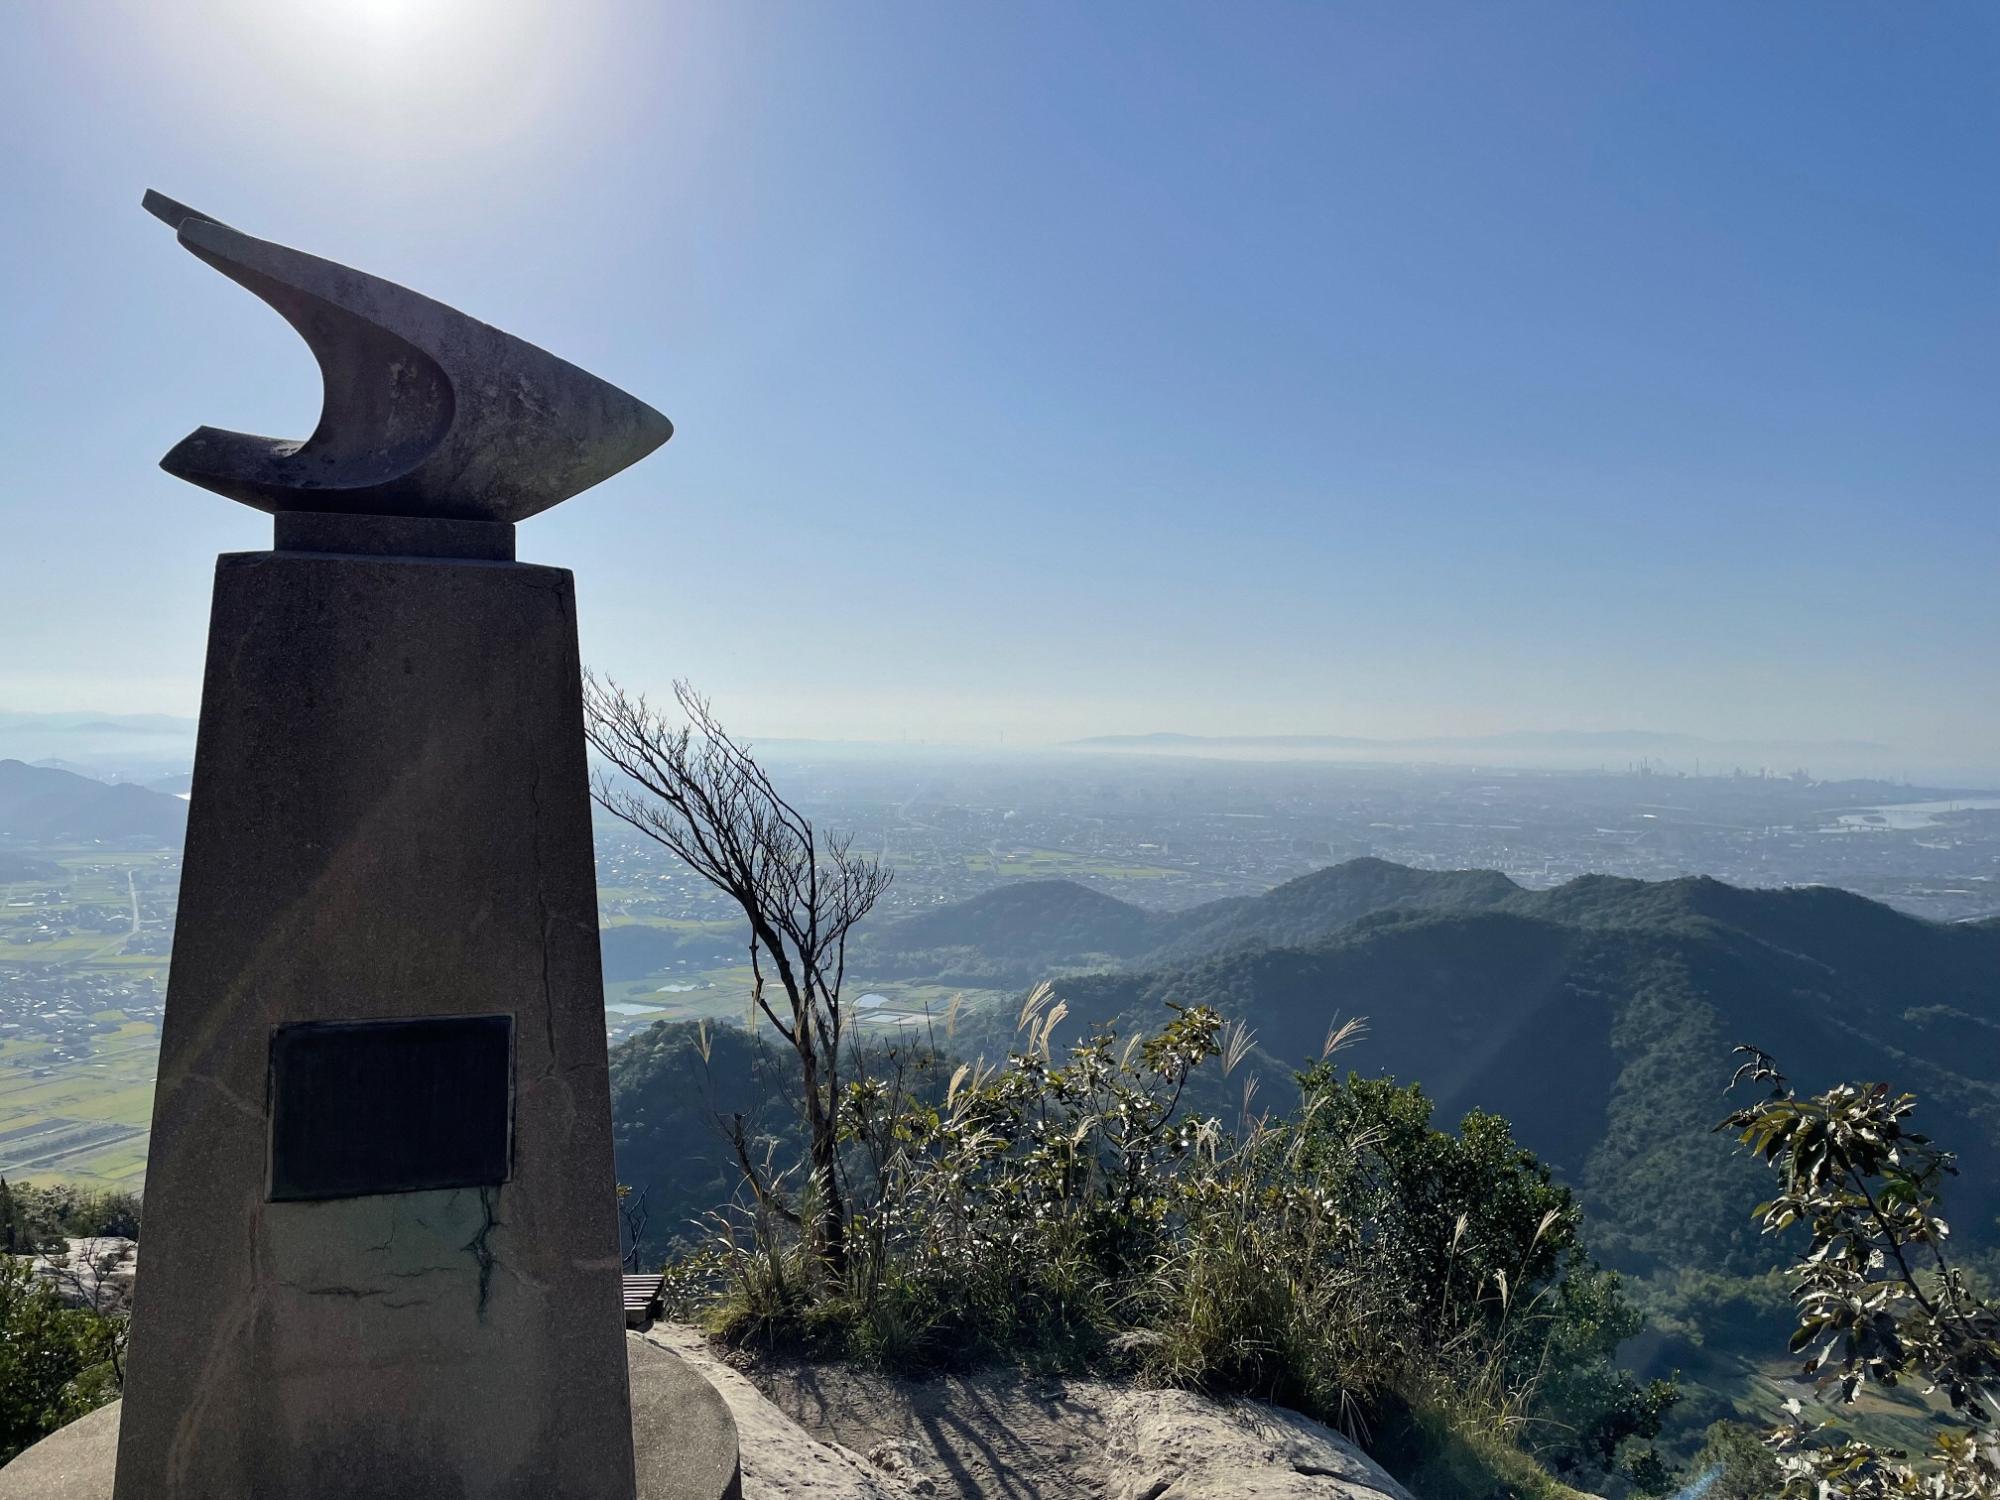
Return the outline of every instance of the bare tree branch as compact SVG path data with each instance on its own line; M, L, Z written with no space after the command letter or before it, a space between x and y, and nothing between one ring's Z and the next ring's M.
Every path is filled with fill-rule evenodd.
M853 854L851 838L824 839L807 816L780 793L749 748L724 730L708 701L684 681L674 684L680 722L670 722L640 695L628 694L611 680L584 673L586 737L608 768L593 776L593 796L600 805L664 847L737 905L749 926L753 1005L794 1051L809 1139L811 1175L818 1188L813 1233L828 1260L843 1265L846 1210L840 1172L841 1049L846 1017L842 1001L848 937L888 888L892 874L879 860ZM751 1163L740 1122L732 1138L740 1168L760 1201L798 1222L799 1215L783 1207Z

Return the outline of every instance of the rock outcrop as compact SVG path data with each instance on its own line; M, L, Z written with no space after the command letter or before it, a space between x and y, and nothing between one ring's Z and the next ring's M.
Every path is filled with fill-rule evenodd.
M109 1316L129 1313L139 1251L136 1241L124 1237L98 1236L67 1239L65 1251L28 1258L33 1275L51 1285L66 1305L89 1308Z
M1109 1415L1110 1440L1103 1455L1107 1476L1105 1500L1347 1500L1411 1500L1406 1491L1376 1463L1324 1425L1285 1409L1249 1402L1224 1403L1181 1391L1140 1391L1122 1396Z
M662 1324L647 1336L686 1358L723 1395L741 1432L744 1500L776 1500L810 1493L817 1500L1322 1500L1412 1500L1402 1486L1340 1434L1296 1413L1255 1402L1219 1401L1187 1392L1137 1389L1115 1382L1075 1378L1050 1379L999 1370L906 1382L847 1367L732 1355L725 1359L692 1329Z
M735 1421L740 1447L743 1500L782 1500L794 1496L825 1500L896 1500L910 1492L892 1475L876 1469L865 1458L841 1445L812 1437L767 1398L744 1374L719 1358L693 1329L661 1324L642 1337L677 1354L706 1379L722 1397Z

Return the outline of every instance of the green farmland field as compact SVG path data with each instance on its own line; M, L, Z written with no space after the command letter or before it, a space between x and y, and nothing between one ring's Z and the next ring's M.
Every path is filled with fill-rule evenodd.
M157 1031L149 1022L120 1022L112 1033L96 1037L89 1057L69 1059L51 1057L52 1043L36 1041L0 1043L0 1155L9 1177L42 1183L69 1181L100 1187L134 1187L142 1179L157 1060Z
M0 1168L0 1176L37 1183L69 1181L101 1189L142 1186L158 1050L157 1019L169 969L163 939L170 934L176 872L167 856L69 849L41 856L62 869L62 878L0 886ZM613 1041L661 1020L700 1020L741 1025L750 1014L752 975L746 964L719 957L686 959L645 977L606 983L607 1026ZM863 972L848 979L851 1025L864 1038L921 1028L942 1042L954 998L964 1010L1013 1005L1018 994L898 981L872 984ZM688 938L723 938L734 952L738 923L669 918L645 909L657 899L643 887L611 887L600 891L606 928L645 924ZM1061 855L1049 855L1070 873L1093 871ZM1155 873L1118 867L1130 879ZM135 900L141 916L136 932L130 922ZM103 998L77 1004L77 993Z
M61 876L0 886L0 1115L0 1171L12 1179L39 1182L73 1181L97 1187L137 1187L143 1176L157 1058L157 1010L169 964L163 949L170 934L178 864L172 855L91 848L50 850L36 856L60 868Z

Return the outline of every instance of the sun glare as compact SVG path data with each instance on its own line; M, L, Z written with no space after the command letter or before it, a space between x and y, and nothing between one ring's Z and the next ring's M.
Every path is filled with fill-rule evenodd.
M335 130L372 150L388 148L383 135L393 137L399 151L435 157L533 133L544 125L548 107L569 81L569 62L587 47L591 17L517 0L304 0L278 7L255 0L210 0L222 27L237 49L233 58L214 51L188 53L181 77L208 76L207 98L226 97L275 129L318 137ZM179 51L191 32L168 26L159 33L161 46Z
M353 19L358 29L386 38L393 38L420 27L426 19L422 12L434 12L447 7L430 0L344 0L331 9L347 12Z
M307 0L283 12L292 24L314 33L321 44L352 51L407 50L424 53L434 66L439 60L441 48L478 54L484 50L488 38L507 29L503 20L510 16L518 23L526 7L510 3L481 4L476 0Z

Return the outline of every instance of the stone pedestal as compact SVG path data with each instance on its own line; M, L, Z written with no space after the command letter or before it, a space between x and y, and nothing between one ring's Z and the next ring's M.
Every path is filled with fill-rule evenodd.
M706 1378L672 1353L634 1334L628 1340L632 1404L631 1433L637 1457L636 1500L742 1500L739 1432L727 1403ZM0 1500L112 1500L123 1403L114 1402L55 1432L0 1468ZM348 1492L359 1500L397 1500L401 1496L457 1495L450 1487L388 1493L360 1488ZM253 1500L265 1500L266 1492L257 1492Z
M566 571L502 561L275 551L220 558L147 1179L147 1209L118 1451L116 1500L417 1500L634 1500L634 1457L620 1288L594 874L571 579Z

